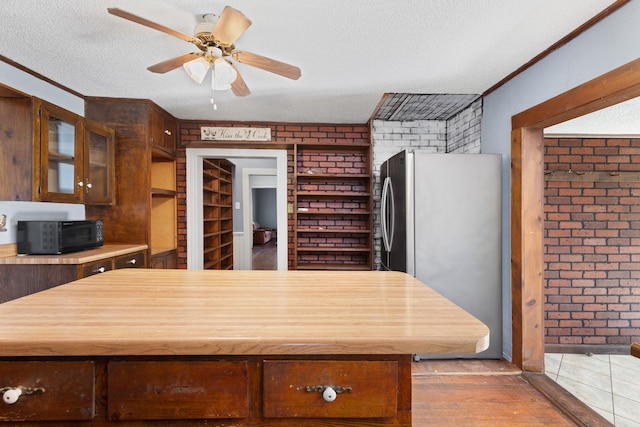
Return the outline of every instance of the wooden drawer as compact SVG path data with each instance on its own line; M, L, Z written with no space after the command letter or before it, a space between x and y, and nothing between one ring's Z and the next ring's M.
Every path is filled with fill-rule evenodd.
M248 417L248 384L247 363L243 361L234 362L226 361L152 361L130 362L109 362L107 378L108 388L108 415L111 420L160 420L183 419L240 418Z
M81 267L82 277L87 277L91 276L95 274L99 274L113 269L113 259L106 259L104 260L98 261L91 263L84 264L79 267Z
M0 388L21 386L25 388L38 389L34 394L23 393L13 405L0 402L0 421L55 421L88 420L94 418L94 394L95 374L94 363L90 361L74 361L20 362L2 361L0 365Z
M115 269L130 268L145 268L145 252L143 251L133 253L116 257L114 261Z
M266 360L264 364L263 395L263 412L265 417L287 418L291 417L336 418L382 418L395 417L397 412L398 390L398 364L394 361L288 361ZM307 387L332 386L335 390L339 387L348 389L337 395L334 401L329 402L324 399L322 392Z

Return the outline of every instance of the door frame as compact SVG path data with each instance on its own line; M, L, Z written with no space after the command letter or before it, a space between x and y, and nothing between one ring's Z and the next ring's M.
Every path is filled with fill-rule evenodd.
M640 96L640 59L637 59L524 111L512 116L511 147L511 300L512 318L512 362L523 371L544 372L544 155L544 128L605 108L636 97Z
M270 158L276 160L276 173L277 223L279 239L283 242L288 242L287 217L287 149L242 149L220 148L186 148L186 173L187 183L186 187L187 221L187 269L196 270L203 268L203 243L202 238L203 234L202 187L202 159L207 158ZM278 270L288 270L288 244L277 245L277 260ZM246 234L247 230L242 231Z
M243 210L243 230L253 230L252 218L253 206L253 202L251 190L254 188L275 188L273 187L260 187L251 185L251 176L277 176L277 169L257 168L243 168L243 189L242 187L244 205ZM244 249L243 253L244 259L244 266L251 270L253 269L252 262L253 233L243 232Z

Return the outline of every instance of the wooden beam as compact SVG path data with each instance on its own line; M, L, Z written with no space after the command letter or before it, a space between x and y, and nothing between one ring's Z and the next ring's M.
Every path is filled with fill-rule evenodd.
M640 96L640 85L637 80L640 73L640 58L631 62L535 106L512 117L512 129L531 126L543 128L551 126L610 106Z
M511 267L513 362L523 370L537 372L544 372L544 296L543 283L544 215L543 209L544 197L543 166L544 152L542 129L536 128L523 128L513 130L511 148L512 164L511 175L511 234L512 244Z

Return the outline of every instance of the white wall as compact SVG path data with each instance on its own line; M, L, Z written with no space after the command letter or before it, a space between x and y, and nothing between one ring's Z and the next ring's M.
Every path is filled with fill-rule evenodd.
M503 222L503 319L504 335L503 350L506 358L511 360L511 340L510 244L510 146L511 117L520 112L638 58L640 54L640 26L637 21L640 16L640 1L635 0L629 3L566 45L555 51L536 64L484 98L482 126L482 153L503 153L503 218L508 219Z
M20 70L4 62L0 61L0 82L23 93L43 99L81 116L84 116L84 100L70 93L48 83Z

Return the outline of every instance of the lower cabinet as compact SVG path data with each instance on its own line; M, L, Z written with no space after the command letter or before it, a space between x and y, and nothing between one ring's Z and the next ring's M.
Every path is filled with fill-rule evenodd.
M126 254L103 258L96 261L76 264L39 264L35 263L15 264L0 264L0 303L11 300L89 276L106 272L110 270L124 268L146 268L146 249Z
M173 426L329 426L411 426L411 355L361 356L273 356L161 357L153 358L131 357L103 357L86 360L31 361L17 360L0 360L0 389L2 393L19 388L25 390L14 403L0 402L0 425L47 425L51 421L63 421L70 426L149 426L168 423Z
M95 415L95 374L94 363L90 361L50 361L8 362L0 361L0 391L3 396L3 402L0 402L0 421L59 421L92 420ZM12 397L16 401L12 403L6 403Z
M398 364L394 361L369 361L365 362L347 361L287 361L264 361L263 412L265 417L290 418L386 418L395 417L397 410Z

